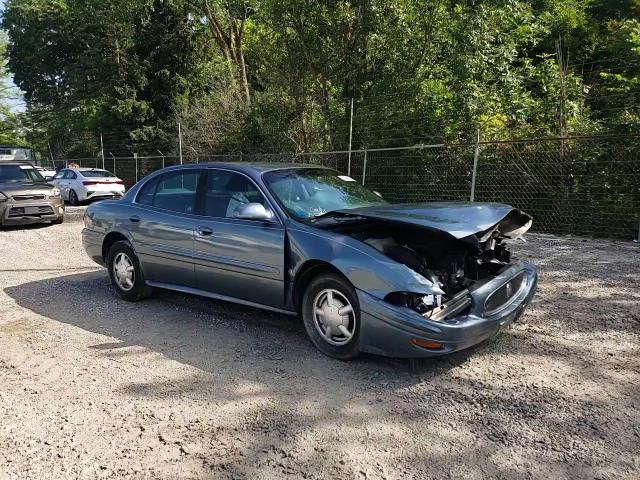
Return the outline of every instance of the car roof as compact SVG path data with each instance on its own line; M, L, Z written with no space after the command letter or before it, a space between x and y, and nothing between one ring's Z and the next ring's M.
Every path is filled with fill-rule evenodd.
M278 170L312 168L321 168L328 169L328 167L321 165L284 162L202 162L195 164L189 164L177 165L171 168L187 167L188 168L209 167L226 168L248 173L249 171L261 173Z
M33 164L29 161L25 160L24 161L18 160L13 160L9 161L0 161L0 166L4 165L17 166L25 166L35 168Z

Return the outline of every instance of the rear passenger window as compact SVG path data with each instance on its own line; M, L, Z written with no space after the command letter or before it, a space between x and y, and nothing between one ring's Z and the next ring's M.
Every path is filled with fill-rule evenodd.
M138 203L145 205L153 205L154 196L156 191L157 186L161 177L162 176L156 176L156 177L147 182L141 189L138 195Z
M200 171L196 170L187 170L167 173L161 176L153 198L153 206L164 209L184 213L194 213L195 209L197 188L200 176Z

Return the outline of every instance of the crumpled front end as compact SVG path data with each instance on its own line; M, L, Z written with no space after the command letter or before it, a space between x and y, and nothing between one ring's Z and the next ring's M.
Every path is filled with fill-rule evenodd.
M520 317L534 296L537 283L537 274L535 268L527 262L519 262L505 269L495 276L482 282L478 282L458 297L452 300L464 305L461 309L434 319L433 315L419 313L409 307L396 305L358 290L362 319L359 339L361 350L376 354L404 358L414 358L440 356L464 349L482 342L496 335L500 330Z

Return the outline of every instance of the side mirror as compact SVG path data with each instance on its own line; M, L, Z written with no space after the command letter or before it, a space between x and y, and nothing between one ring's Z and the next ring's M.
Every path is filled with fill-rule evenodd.
M260 203L248 203L243 205L242 205L235 210L233 214L234 218L246 220L267 221L271 221L274 219L274 215L272 211L266 208Z

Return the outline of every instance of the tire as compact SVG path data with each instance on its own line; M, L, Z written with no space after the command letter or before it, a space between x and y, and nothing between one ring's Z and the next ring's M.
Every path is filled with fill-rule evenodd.
M69 193L69 201L70 205L75 206L79 205L80 203L77 194L74 190L70 190Z
M137 257L133 249L128 241L118 241L111 246L107 255L107 266L111 280L118 295L126 301L136 302L149 296L152 292L152 288L146 285L144 277ZM125 275L123 267L128 264L133 270ZM131 285L125 287L124 282L124 277L128 277ZM120 265L120 269L116 267L116 263ZM133 274L129 277L129 273Z
M352 286L343 278L334 274L322 274L312 280L307 287L302 300L302 315L306 332L312 342L322 353L335 359L348 360L357 357L359 353L358 344L360 325L360 310L356 293ZM348 307L347 302L351 308L345 312L343 308ZM315 313L319 309L323 314Z

